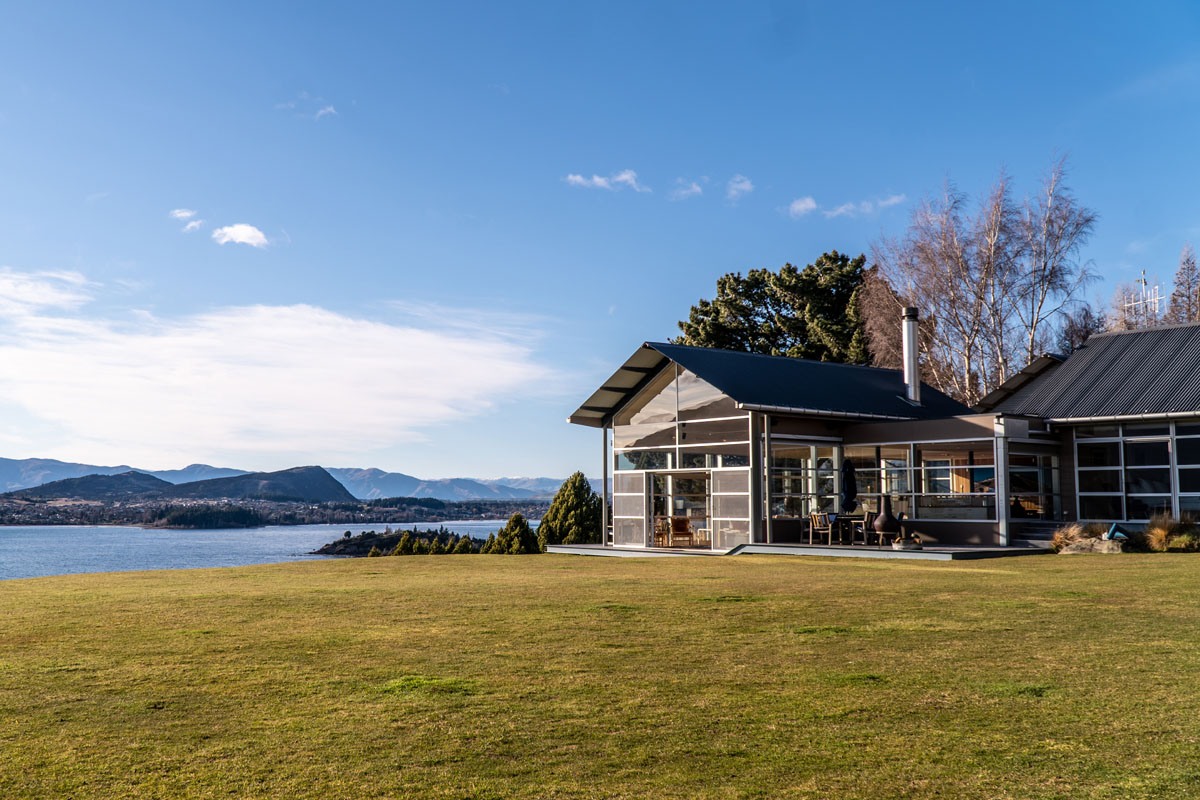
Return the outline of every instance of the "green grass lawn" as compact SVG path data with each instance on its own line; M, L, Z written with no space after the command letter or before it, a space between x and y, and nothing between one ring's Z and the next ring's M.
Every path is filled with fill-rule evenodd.
M1200 555L1043 556L961 563L832 560L771 556L681 559L461 556L359 559L214 570L79 576L0 582L0 797L415 797L1192 798L1200 796Z

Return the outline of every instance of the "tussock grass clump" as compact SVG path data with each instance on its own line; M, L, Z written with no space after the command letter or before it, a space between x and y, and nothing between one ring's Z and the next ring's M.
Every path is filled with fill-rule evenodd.
M1200 528L1194 519L1184 514L1179 520L1168 515L1158 514L1151 518L1143 534L1146 548L1155 552L1200 552Z
M1107 529L1102 525L1095 523L1082 524L1077 522L1073 522L1065 525L1054 532L1052 539L1052 547L1056 553L1071 544L1084 539L1100 539Z

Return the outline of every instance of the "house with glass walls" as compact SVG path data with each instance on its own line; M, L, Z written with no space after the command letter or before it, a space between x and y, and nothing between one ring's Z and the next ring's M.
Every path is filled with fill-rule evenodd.
M853 481L854 512L860 518L878 515L886 498L895 514L928 544L1005 546L1040 535L1065 520L1140 522L1156 512L1200 513L1200 325L1096 336L1069 358L1042 357L971 410L916 380L915 310L906 311L906 370L900 371L657 343L643 344L569 419L603 431L605 493L611 500L606 543L619 548L697 548L723 551L748 543L813 543L814 514L844 512L848 481Z

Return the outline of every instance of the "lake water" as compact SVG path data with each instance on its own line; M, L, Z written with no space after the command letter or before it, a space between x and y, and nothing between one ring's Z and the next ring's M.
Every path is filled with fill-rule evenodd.
M388 525L381 523L342 524L279 526L251 529L169 530L119 526L0 526L0 580L77 573L220 567L328 558L308 553L342 536L344 532L383 531ZM461 521L391 525L393 530L443 528L482 540L505 524L501 521Z

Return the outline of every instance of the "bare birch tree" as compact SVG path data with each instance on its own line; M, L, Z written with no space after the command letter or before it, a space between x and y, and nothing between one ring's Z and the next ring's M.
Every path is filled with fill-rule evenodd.
M1060 159L1045 178L1038 196L1025 203L1021 220L1021 267L1018 273L1013 307L1024 329L1024 363L1031 363L1050 341L1052 320L1061 315L1095 276L1078 259L1078 252L1091 236L1096 222L1095 213L1079 204L1065 183L1065 160Z
M1037 196L1018 205L1012 198L1009 178L1003 173L972 214L966 196L949 185L939 198L920 204L903 239L884 239L873 248L877 266L864 294L863 311L874 363L889 367L895 345L886 328L899 329L891 305L913 305L922 309L922 369L927 382L971 406L1055 342L1060 329L1080 304L1079 293L1093 277L1078 255L1094 228L1096 215L1079 204L1064 183L1065 165L1061 160L1052 167ZM887 285L870 287L871 280Z

